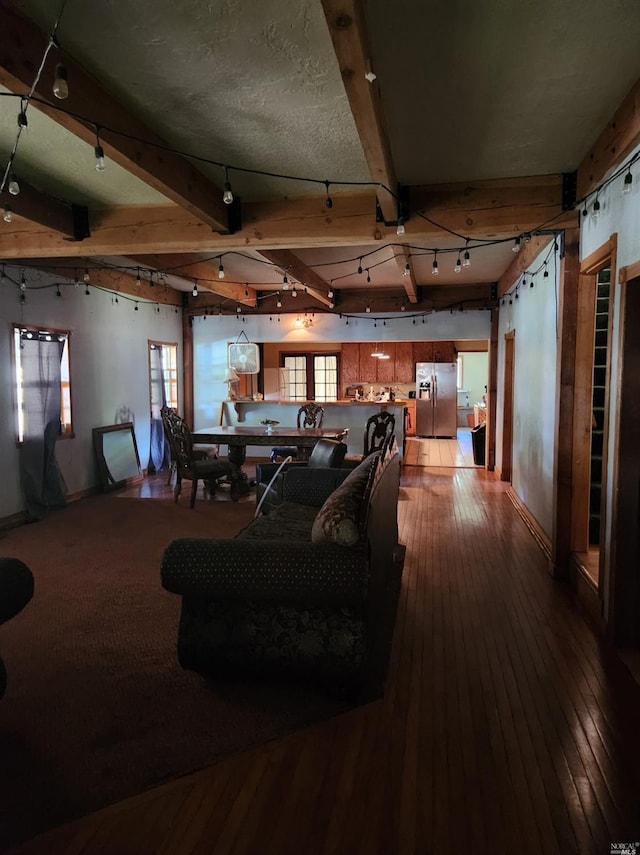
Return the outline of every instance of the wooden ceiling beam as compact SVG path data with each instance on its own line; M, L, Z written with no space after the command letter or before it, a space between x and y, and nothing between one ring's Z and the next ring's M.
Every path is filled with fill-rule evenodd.
M95 123L101 126L101 143L108 157L216 231L228 232L228 211L222 200L222 191L181 156L166 150L167 144L148 127L125 108L72 58L59 51L45 66L34 95L52 105L31 101L31 107L40 111L86 142L94 146L96 139ZM7 0L0 0L0 83L12 92L22 94L29 91L47 45L48 37L28 18L23 15ZM70 83L69 97L63 102L56 102L52 94L55 65L60 60L66 65ZM107 128L116 129L127 136L109 132ZM92 121L82 120L75 116L90 117ZM137 142L140 138L146 140L149 144Z
M379 88L376 80L369 81L365 75L371 73L370 49L362 0L321 0L343 81L372 181L382 184L395 193L397 189L397 181L385 124ZM391 222L397 220L397 201L386 189L379 188L377 197L385 222Z
M155 302L160 304L180 307L182 303L181 293L170 287L159 285L152 286L148 281L143 281L138 285L136 277L126 271L110 268L100 267L90 260L79 264L77 258L58 258L52 265L51 260L41 259L31 259L19 266L37 269L50 275L55 278L65 279L73 282L76 278L82 288L95 286L144 300ZM85 269L89 274L89 282L85 284L83 280Z
M494 179L463 183L412 186L409 190L409 222L404 223L407 234L429 226L421 217L425 217L464 237L507 237L535 231L537 227L562 228L578 224L578 214L575 210L563 211L562 202L563 174L552 174L504 179Z
M20 176L20 193L15 197L5 191L0 198L0 206L3 211L9 206L12 214L20 217L29 222L56 233L67 239L75 237L74 222L73 214L71 205L38 190Z
M402 276L402 283L404 287L407 298L412 305L418 303L418 294L414 271L409 262L409 250L405 247L400 247L395 255L395 259ZM407 274L407 264L409 264L409 269Z
M142 267L160 272L189 284L191 290L196 279L203 291L209 291L224 298L249 307L255 308L257 304L257 293L254 288L237 283L224 281L218 278L218 265L213 262L192 257L188 255L160 254L148 255L141 255L129 256L134 263L139 263Z
M623 161L640 142L640 79L631 89L595 142L580 165L577 172L577 198L582 199L599 184L608 172Z
M327 295L328 291L328 283L312 269L304 264L294 253L287 250L269 250L259 253L269 261L286 271L305 287L306 293L328 308L332 301Z
M324 197L266 200L245 205L243 209L243 228L231 235L213 234L208 226L184 210L174 206L121 207L93 212L91 237L78 244L71 244L49 230L31 227L27 224L6 224L0 231L0 257L10 258L77 255L122 255L190 253L255 249L259 251L315 247L370 246L387 242L409 245L420 243L432 248L465 243L438 226L472 238L504 238L532 231L544 224L558 228L577 226L577 211L562 211L561 176L539 176L526 179L512 179L416 188L410 196L417 201L423 214L438 225L413 214L405 226L406 234L399 238L392 229L375 222L375 197L372 191L340 195L329 212L324 205Z
M500 278L497 284L497 295L499 299L505 294L530 266L537 257L554 239L554 235L541 235L532 237L530 241L524 244Z

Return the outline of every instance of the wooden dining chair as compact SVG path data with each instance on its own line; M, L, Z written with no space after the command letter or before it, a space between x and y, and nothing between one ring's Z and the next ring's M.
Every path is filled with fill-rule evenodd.
M395 417L392 413L383 410L369 417L365 426L363 444L363 453L358 455L347 455L343 463L344 467L355 467L374 451L381 450L385 451L392 443L395 433Z
M170 486L172 478L176 470L176 461L171 440L171 428L183 420L173 408L164 405L161 409L161 418L165 436L169 445L170 451L170 462L167 485ZM195 459L205 459L217 456L217 449L212 446L198 446L197 444L193 446L192 452Z
M310 402L300 407L297 414L297 429L318 429L322 427L325 412L324 407L314 402ZM294 459L308 459L311 452L311 450L303 446L280 446L271 448L270 458L273 463L277 462L278 458L283 459L290 456Z
M176 484L174 490L174 500L177 504L181 492L183 479L189 480L193 483L190 498L190 508L194 508L197 491L198 482L203 481L205 488L209 492L210 498L214 496L217 487L224 483L230 487L232 501L237 499L233 466L229 461L222 460L216 457L201 457L198 453L194 453L192 432L184 421L179 418L171 420L170 433L170 442L176 465Z

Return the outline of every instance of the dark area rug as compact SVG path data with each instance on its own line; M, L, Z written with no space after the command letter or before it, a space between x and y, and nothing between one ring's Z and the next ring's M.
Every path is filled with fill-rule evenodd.
M39 522L6 532L0 538L0 555L15 556L29 565L35 577L35 596L25 610L1 628L0 641L8 673L7 693L0 703L0 847L10 848L42 831L208 765L223 756L249 748L345 710L346 703L303 688L205 680L178 667L175 648L181 599L161 589L159 569L163 550L173 538L189 536L231 537L252 519L254 504L198 501L194 510L174 505L171 500L146 500L103 495L81 500Z

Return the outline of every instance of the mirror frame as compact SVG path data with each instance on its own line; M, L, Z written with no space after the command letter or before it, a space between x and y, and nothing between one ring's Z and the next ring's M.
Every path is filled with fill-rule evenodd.
M133 422L124 422L124 423L93 428L93 440L101 485L104 492L110 491L141 483L143 479ZM127 432L131 440L131 450L135 456L136 470L119 480L115 481L109 467L108 461L105 457L104 440L105 435L115 432Z

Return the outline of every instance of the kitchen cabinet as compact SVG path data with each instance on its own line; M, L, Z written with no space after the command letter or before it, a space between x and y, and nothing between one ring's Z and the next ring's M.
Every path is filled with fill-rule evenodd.
M356 385L361 381L360 370L360 347L359 343L351 342L345 342L342 346L340 363L341 369L341 383L343 391L346 386Z
M396 383L411 384L415 383L415 363L420 362L454 362L457 357L453 341L423 341L419 342L391 342L382 344L374 342L366 343L345 342L342 346L341 361L341 387L343 391L349 386L360 384L365 385L392 385ZM372 351L380 347L389 355L390 359L382 360L371 356Z
M413 357L413 342L396 342L395 347L395 367L394 381L398 383L413 383L415 380L415 361Z

